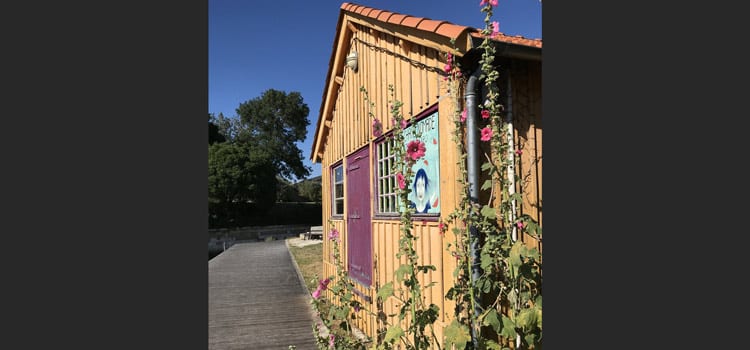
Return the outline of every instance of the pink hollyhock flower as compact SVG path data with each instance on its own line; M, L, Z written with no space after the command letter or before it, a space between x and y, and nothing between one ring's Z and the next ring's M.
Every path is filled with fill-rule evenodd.
M382 125L380 121L377 118L373 120L372 125L372 131L374 136L377 137L381 136L382 134Z
M312 293L312 297L315 299L319 299L321 293L321 289L317 288L319 289L317 289Z
M499 23L498 21L494 21L491 23L492 27L492 34L493 36L499 33Z
M461 119L460 119L462 123L465 122L467 115L467 111L464 109L461 113Z
M339 233L337 229L336 228L332 228L328 236L329 239L332 240L338 240L339 236Z
M481 0L480 5L481 6L485 6L488 2L488 0Z
M523 229L524 225L524 223L520 221L518 222L516 223L518 224L516 224L519 229Z
M404 119L402 119L400 123L400 126L402 130L406 128L407 124L406 120Z
M446 64L444 67L444 71L447 73L450 73L451 69L452 71L452 66L450 64Z
M334 348L335 342L335 336L334 334L330 334L329 339L329 346L332 350Z
M490 112L487 110L482 110L481 113L481 117L484 119L488 119L490 116Z
M518 149L515 151L516 155L521 155L523 151L520 149Z
M490 5L491 5L496 7L498 4L498 0L489 0Z
M489 141L491 138L492 134L492 130L490 127L486 127L481 130L481 140L484 141Z
M407 154L411 159L415 161L424 156L425 154L426 148L424 143L418 140L410 141L407 147Z
M319 282L319 286L318 289L325 290L326 290L329 283L330 283L330 279L328 278L325 279Z
M399 188L403 190L406 186L405 184L405 180L403 174L399 173L397 173L396 176Z
M452 62L453 57L451 53L447 53L447 63L449 64L453 63Z

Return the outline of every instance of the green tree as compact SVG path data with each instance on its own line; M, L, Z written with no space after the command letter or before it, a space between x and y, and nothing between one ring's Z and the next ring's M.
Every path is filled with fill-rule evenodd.
M272 156L273 164L272 171L286 179L301 179L309 175L311 169L303 164L303 155L296 143L306 140L306 128L310 124L308 119L309 109L299 92L286 92L270 89L264 92L261 96L242 103L236 111L239 117L235 138L237 142L245 144L252 144L254 149Z
M296 185L280 177L277 177L278 183L277 192L278 190L277 201L280 202L296 202L300 201L300 197Z
M238 132L240 128L240 123L239 118L229 118L224 116L222 112L218 114L220 115L216 116L209 114L210 118L210 122L217 126L219 133L228 141L234 141Z
M297 188L279 185L281 181L288 184L290 180L304 178L311 170L302 163L302 152L295 143L305 141L309 109L298 92L286 92L269 89L259 97L241 103L236 111L239 116L227 118L221 113L217 116L209 114L209 209L211 214L216 216L220 226L229 225L232 218L249 215L248 209L255 215L264 213L272 207L277 198L284 200L298 200ZM220 137L212 138L212 124L220 135L226 142L210 142Z
M219 221L225 226L229 224L229 219L234 217L235 208L240 208L248 202L252 202L258 210L263 211L270 209L276 199L277 180L275 174L269 170L273 165L273 158L265 152L252 149L249 145L245 145L233 142L209 144L208 171L209 212L220 217Z
M322 194L321 177L317 177L312 179L305 180L297 184L298 191L300 196L304 199L308 201L315 202L321 202L322 198Z
M222 133L220 133L219 127L214 123L212 121L213 115L209 114L208 119L209 120L208 125L208 140L209 145L215 143L220 142L224 142L227 140Z

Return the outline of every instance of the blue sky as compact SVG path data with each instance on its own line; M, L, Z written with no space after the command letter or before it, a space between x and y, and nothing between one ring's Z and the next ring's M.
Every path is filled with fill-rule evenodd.
M217 115L222 112L225 117L235 117L237 107L243 102L260 96L263 91L271 88L288 92L299 91L310 110L308 132L306 140L298 144L303 153L305 165L312 167L311 177L320 176L322 165L309 162L310 151L316 125L340 8L345 1L333 0L281 0L263 1L235 0L209 0L208 57L208 95L209 113ZM479 28L483 27L484 13L480 12L479 0L381 0L359 0L352 3L414 16L447 21L457 24ZM500 32L510 35L521 35L528 38L542 38L542 4L537 0L500 0L492 19L500 22Z

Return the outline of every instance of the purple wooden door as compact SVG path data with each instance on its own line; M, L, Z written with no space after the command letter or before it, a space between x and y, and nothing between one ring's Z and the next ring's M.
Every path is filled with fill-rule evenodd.
M351 278L367 286L371 286L372 255L370 202L370 173L369 148L366 147L348 157L346 173L347 179L347 211L346 215L348 238L348 270Z

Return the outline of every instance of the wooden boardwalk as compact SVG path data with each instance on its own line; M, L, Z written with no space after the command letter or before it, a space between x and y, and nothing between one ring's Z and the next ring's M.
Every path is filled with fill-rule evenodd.
M307 291L301 283L284 240L278 241L236 244L209 261L209 350L239 349L248 350L261 349L288 350L290 345L295 345L297 350L317 350L312 329L313 320Z

